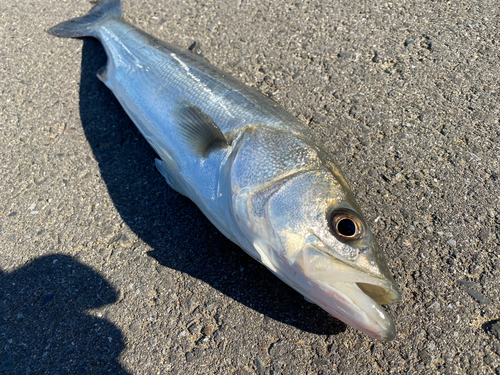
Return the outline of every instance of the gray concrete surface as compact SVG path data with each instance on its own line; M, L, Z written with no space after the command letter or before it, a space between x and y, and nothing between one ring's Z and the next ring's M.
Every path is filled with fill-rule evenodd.
M94 75L106 61L101 46L93 40L58 39L45 33L50 26L90 10L89 1L9 0L0 2L0 374L369 374L373 373L442 374L500 374L499 245L500 204L499 123L500 12L498 1L317 1L305 2L124 0L126 19L157 37L187 47L197 40L209 61L264 92L300 117L337 157L386 254L403 294L403 301L389 308L397 323L398 337L391 343L375 342L311 305L218 233L192 203L170 190L153 166L154 154L107 89Z

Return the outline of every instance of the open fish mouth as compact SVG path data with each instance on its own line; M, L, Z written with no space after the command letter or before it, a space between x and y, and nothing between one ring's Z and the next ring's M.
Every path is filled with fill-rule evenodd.
M303 274L306 279L300 285L307 285L306 290L301 289L307 300L316 304L338 319L376 339L387 341L394 339L396 332L393 320L389 314L383 309L381 305L394 303L400 300L401 296L393 279L378 275L370 274L342 261L326 257L324 253L310 246L304 253Z
M393 320L389 314L383 309L378 301L385 304L398 301L400 298L399 292L395 291L388 287L384 288L378 285L363 283L345 283L339 282L332 285L322 285L323 296L318 296L316 303L332 315L349 325L365 333L371 337L384 341L391 341L396 335L396 330Z
M374 273L346 261L325 253L321 248L310 243L294 256L276 256L277 252L262 251L263 246L258 246L261 261L282 280L303 295L306 300L317 305L336 318L368 335L373 338L383 341L389 341L395 339L396 333L394 321L381 305L398 302L401 298L398 288L390 273L386 272Z
M357 287L363 291L367 296L371 298L376 302L381 305L389 304L397 302L401 299L400 293L398 291L391 288L385 288L379 285L370 284L361 282L356 283Z

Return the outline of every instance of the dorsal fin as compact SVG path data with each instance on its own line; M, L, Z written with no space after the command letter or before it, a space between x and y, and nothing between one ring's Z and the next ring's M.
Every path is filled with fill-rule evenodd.
M203 53L200 46L202 45L197 41L194 41L190 47L187 49L193 53L202 57L204 57Z
M208 115L195 105L186 101L181 101L174 110L172 114L178 125L178 130L182 137L190 146L197 153L204 157L212 150L216 148L227 147L228 143L224 135L221 130Z

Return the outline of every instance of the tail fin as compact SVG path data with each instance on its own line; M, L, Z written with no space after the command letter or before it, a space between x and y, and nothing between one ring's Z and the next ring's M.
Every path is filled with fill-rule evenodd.
M84 16L68 20L57 25L48 30L49 33L60 37L75 37L92 36L101 21L112 15L122 18L122 5L121 0L101 0Z

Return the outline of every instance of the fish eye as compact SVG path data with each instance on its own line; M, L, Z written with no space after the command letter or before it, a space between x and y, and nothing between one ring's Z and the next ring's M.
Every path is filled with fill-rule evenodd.
M331 213L330 218L330 222L332 234L340 241L345 242L356 240L363 238L365 234L365 226L362 220L358 214L353 211L349 210L339 210Z

